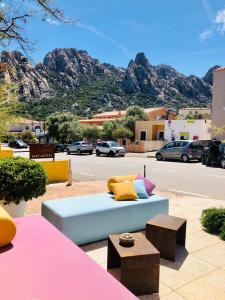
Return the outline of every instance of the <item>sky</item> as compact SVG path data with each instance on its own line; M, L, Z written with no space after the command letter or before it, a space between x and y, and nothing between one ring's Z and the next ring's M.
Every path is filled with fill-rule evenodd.
M62 24L49 17L45 23L36 19L27 24L26 30L28 36L34 40L36 49L31 55L33 61L37 63L42 61L46 53L56 48L73 48L87 50L91 56L103 62L111 63L116 66L126 67L131 59L139 52L144 52L153 66L162 63L170 65L185 75L195 74L202 77L213 65L225 65L225 0L115 0L111 1L103 0L60 0L52 2L64 11L66 16L76 21L72 24Z

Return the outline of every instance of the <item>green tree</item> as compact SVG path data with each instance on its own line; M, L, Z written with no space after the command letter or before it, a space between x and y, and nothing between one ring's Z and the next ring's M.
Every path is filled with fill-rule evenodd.
M72 139L72 130L77 131L76 117L71 113L65 112L58 112L51 114L47 119L47 127L49 136L50 136L55 140L65 140L67 135L69 139Z
M104 139L109 139L109 140L113 139L113 134L115 130L119 127L120 123L120 121L114 120L113 121L109 121L104 123L103 126L101 133L101 137Z
M58 136L58 141L64 144L65 143L69 143L75 140L79 140L81 137L81 129L78 121L74 120L71 122L72 121L67 121L62 123L59 125Z
M82 136L86 138L92 142L95 138L96 139L100 137L100 131L97 126L93 125L84 125L84 127L83 125L81 129L82 135Z
M133 132L128 128L124 127L120 127L116 129L115 129L113 133L113 138L116 139L120 138L122 139L131 138L133 136Z
M135 106L137 105L133 106L130 106L126 111L126 116L124 117L128 117L131 116L135 118L137 120L141 120L145 121L149 120L148 114L146 113L145 112L143 108L139 106Z
M0 0L0 45L5 46L10 44L10 42L16 42L25 52L33 49L33 42L30 41L25 34L25 28L30 19L37 17L43 21L49 20L53 22L71 22L71 20L66 20L63 15L62 11L52 5L53 0L3 0L5 1Z
M134 139L135 133L135 125L136 121L148 121L149 119L149 117L147 113L146 114L144 110L142 107L136 106L132 106L127 109L125 117L123 120L123 126L124 126L129 129L132 133L132 134L131 138Z
M188 114L185 116L185 120L192 120L193 119L193 115L192 114Z
M24 142L29 143L34 143L36 139L36 138L33 132L29 130L25 130L25 131L21 133L21 137Z

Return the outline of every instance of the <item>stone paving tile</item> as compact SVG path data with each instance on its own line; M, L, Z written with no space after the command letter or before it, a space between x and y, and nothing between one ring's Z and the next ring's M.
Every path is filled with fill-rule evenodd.
M223 242L220 242L215 245L210 246L195 253L193 254L196 256L215 266L219 267L225 265L225 242L221 241Z
M169 294L159 299L162 300L184 300L185 298L175 292L173 292ZM192 300L194 300L193 298Z
M171 293L172 291L171 289L162 283L160 281L159 288L159 292L158 294L146 295L137 297L141 300L156 300L160 299L165 296Z
M168 265L162 266L161 264L160 269L160 281L173 290L175 290L192 281L196 279L197 277L190 273L189 271L182 269L177 270L169 267Z
M94 250L86 251L87 255L97 262L98 264L102 264L107 262L107 247L101 247L103 248L99 248Z
M217 267L212 265L201 259L193 255L189 255L183 260L178 258L177 257L175 262L168 262L167 261L166 266L170 268L178 271L178 274L180 271L184 271L189 273L197 277L200 277L216 269Z
M203 277L202 276L202 280L206 281L209 284L221 290L225 293L225 270L223 270L219 268L219 269L216 270L210 273Z
M186 238L186 247L189 253L193 253L205 248L219 243L219 239L217 236L211 235L202 231L191 234L189 234Z
M179 293L182 296L189 300L224 300L225 298L225 293L221 290L216 288L209 284L205 281L201 279L198 279L180 288L175 292Z
M196 233L197 232L202 231L202 229L201 224L199 219L197 219L187 222L187 226L186 230L187 236L190 234Z

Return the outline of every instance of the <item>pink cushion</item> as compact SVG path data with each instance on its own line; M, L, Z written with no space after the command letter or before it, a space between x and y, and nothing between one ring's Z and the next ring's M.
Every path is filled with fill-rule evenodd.
M155 184L145 177L141 175L137 175L136 179L142 179L144 180L144 184L147 192L150 197L152 194L153 189L155 188Z
M17 230L17 234L11 245L7 248L0 249L0 277L1 279L0 298L10 300L26 300L24 299L48 300L52 299L57 300L72 300L76 299L83 300L96 299L101 300L105 299L110 300L121 299L119 300L130 299L138 299L132 294L107 272L89 257L77 246L66 237L41 216L30 216L16 219ZM73 230L81 230L79 227Z

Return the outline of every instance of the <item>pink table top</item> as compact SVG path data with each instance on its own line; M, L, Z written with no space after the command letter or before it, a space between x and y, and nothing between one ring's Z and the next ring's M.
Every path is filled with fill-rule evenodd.
M41 216L30 216L16 219L17 229L17 234L10 247L6 249L0 249L0 299L5 300L95 300L101 300L105 299L110 300L123 300L130 299L138 299L132 294L115 279L90 258L77 246L73 243Z

